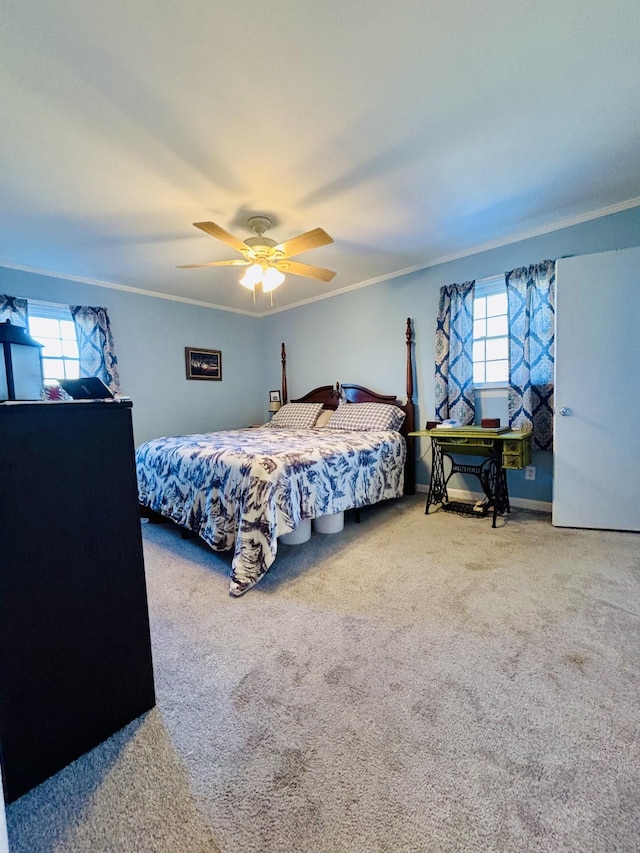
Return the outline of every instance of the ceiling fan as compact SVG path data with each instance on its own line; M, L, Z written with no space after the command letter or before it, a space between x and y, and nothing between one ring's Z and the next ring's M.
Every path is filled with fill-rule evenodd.
M282 283L285 273L317 279L326 282L331 281L336 273L330 270L290 260L290 258L301 253L333 242L332 238L321 228L316 228L280 243L262 235L273 225L267 216L253 216L248 221L248 225L257 235L243 241L213 222L196 222L194 226L225 243L243 255L243 259L238 259L195 264L179 265L179 269L222 266L247 266L248 268L240 283L255 293L255 286L261 282L264 293L271 291Z

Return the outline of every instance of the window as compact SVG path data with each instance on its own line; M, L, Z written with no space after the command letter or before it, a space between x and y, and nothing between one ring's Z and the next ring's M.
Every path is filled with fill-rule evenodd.
M503 277L498 277L475 284L474 307L473 376L475 387L506 385L509 377L508 346L508 310L506 286Z
M78 378L80 373L78 347L75 326L68 306L29 300L29 333L37 341L43 345L42 355L43 377L45 383L53 383L56 379L71 378Z

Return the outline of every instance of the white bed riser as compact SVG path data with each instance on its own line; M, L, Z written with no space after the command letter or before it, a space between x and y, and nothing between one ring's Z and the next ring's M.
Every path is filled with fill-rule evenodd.
M279 537L281 543L288 545L297 545L307 542L311 536L311 519L302 519L299 525L291 533L285 534Z
M333 534L341 532L344 526L344 512L340 512L319 517L313 520L313 527L316 532L323 534Z

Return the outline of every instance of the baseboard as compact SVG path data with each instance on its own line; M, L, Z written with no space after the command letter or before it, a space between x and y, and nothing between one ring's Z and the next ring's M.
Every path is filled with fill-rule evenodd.
M546 501L534 500L510 496L509 498L511 506L540 512L551 513L552 509L552 503ZM449 499L458 501L473 502L484 499L484 494L465 490L447 488ZM416 483L416 491L422 493L428 493L429 485Z

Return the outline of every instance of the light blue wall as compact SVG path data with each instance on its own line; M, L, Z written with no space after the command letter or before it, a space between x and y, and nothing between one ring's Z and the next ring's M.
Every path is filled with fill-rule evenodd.
M0 267L0 293L60 303L103 306L108 309L118 356L122 393L132 397L135 443L160 435L193 433L245 426L266 418L261 367L263 346L262 337L263 324L260 320L235 313L218 311L180 302L150 297ZM222 382L186 380L184 346L222 350Z
M407 317L413 317L415 336L415 398L418 410L417 421L421 425L434 416L433 350L439 289L442 285L497 275L516 267L565 256L586 254L640 245L640 207L629 210L481 253L265 318L264 343L266 364L270 366L281 341L286 341L290 398L299 395L318 385L340 382L357 382L384 393L395 393L403 398L405 387L405 322ZM516 471L508 474L512 497L551 502L551 453L537 453L534 457L537 473L536 481L525 481L523 472ZM492 400L487 405L487 416L500 415L506 422L506 407ZM425 486L429 480L428 467L424 459L418 464L417 481ZM279 382L276 362L268 375L273 388ZM424 456L428 446L420 444L418 454Z
M133 397L135 442L159 435L197 432L239 427L267 420L268 390L280 388L280 344L287 342L289 397L299 396L318 385L353 382L405 397L405 318L414 318L414 384L419 426L434 414L433 346L439 290L442 285L491 276L547 258L588 254L640 245L640 208L636 208L454 261L261 319L24 272L0 268L0 293L69 304L103 305L109 309L118 353L123 392ZM223 350L223 382L186 381L184 363L185 345ZM512 497L551 502L551 454L539 453L533 460L537 468L536 481L525 481L523 472L510 472L509 479ZM506 418L504 401L485 401L485 415ZM429 467L424 459L418 464L417 483L428 484ZM425 445L419 447L419 455L425 455Z

